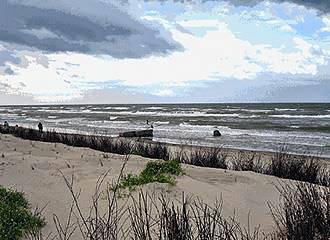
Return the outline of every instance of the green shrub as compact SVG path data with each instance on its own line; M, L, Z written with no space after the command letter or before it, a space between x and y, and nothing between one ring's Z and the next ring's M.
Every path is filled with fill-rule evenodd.
M24 197L23 193L10 190L8 190L0 186L0 240L16 240L20 239L28 232L36 231L41 228L45 225L45 221L39 216L33 214L29 208L28 201Z
M154 182L167 183L171 185L175 185L175 180L174 176L178 176L183 174L183 170L181 166L180 162L173 160L166 161L160 160L152 161L148 162L142 172L138 175L132 174L128 174L123 177L120 182L118 186L120 188L128 188L133 191L137 185L138 186Z

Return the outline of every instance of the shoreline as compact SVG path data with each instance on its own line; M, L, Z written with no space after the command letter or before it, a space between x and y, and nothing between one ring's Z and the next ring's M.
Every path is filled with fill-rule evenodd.
M157 144L159 143L175 149L182 148L187 149L191 148L206 149L221 149L228 152L233 154L238 153L252 153L259 154L265 156L269 158L279 152L281 149L277 151L257 150L244 149L236 148L221 147L216 147L201 145L181 143L171 143L153 140L152 138L148 137L122 137L116 136L116 137L104 135L87 134L75 133L57 132L53 131L44 131L44 133L58 134L70 137L78 136L79 137L88 138L101 139L105 138L109 140L116 140L128 142L143 142L153 144ZM307 154L302 154L291 152L285 151L285 153L294 156L298 157L302 156L311 157L326 162L330 168L330 157L323 156L311 154L305 153ZM26 131L30 131L34 133L38 133L38 130L31 128L22 127L18 127L18 129ZM16 127L10 126L8 134L15 135ZM0 133L4 134L6 132L1 124L0 127ZM283 144L283 149L285 150L285 144ZM44 141L47 142L54 142L52 141ZM59 144L63 142L58 141ZM33 138L29 140L34 140Z

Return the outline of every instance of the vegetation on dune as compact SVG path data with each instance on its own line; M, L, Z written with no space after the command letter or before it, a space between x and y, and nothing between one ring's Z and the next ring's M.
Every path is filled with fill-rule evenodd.
M330 239L330 188L326 187L322 187L308 183L299 182L295 183L282 183L277 186L279 192L282 198L282 201L280 205L275 207L271 204L269 204L276 226L276 230L273 238L277 240L302 239L303 240L326 240Z
M161 160L157 160L155 161L149 161L146 166L139 175L131 174L124 175L120 180L118 187L122 189L128 188L133 191L137 186L155 182L163 183L167 183L171 185L175 185L175 177L173 176L178 176L183 174L183 170L179 161L171 160L165 161Z
M217 168L224 169L228 169L228 165L227 160L228 152L224 150L221 148L211 148L195 147L186 151L181 151L174 157L177 159L181 162L187 164L204 167Z
M238 171L251 171L263 174L272 175L281 178L289 179L307 182L325 186L330 186L330 172L320 159L312 156L302 155L293 155L288 153L286 148L283 147L273 155L270 162L261 162L260 153L252 152L239 152L236 158L231 162L228 161L228 153L227 149L217 148L198 147L186 148L182 147L180 151L174 153L170 151L170 146L162 143L132 141L113 138L102 136L94 136L75 134L71 134L52 132L47 131L42 133L36 130L17 127L4 128L0 125L0 133L9 133L20 138L48 142L60 142L71 146L86 147L104 152L108 152L125 155L126 154L135 154L154 159L173 160L177 160L182 163L198 166L225 169L230 169ZM127 178L131 182L137 182L142 180L133 175L128 175ZM159 181L170 181L170 177L160 177Z
M42 228L45 224L44 219L36 213L35 214L30 211L28 202L25 198L23 193L10 190L0 186L0 240L16 240L21 239L27 234L31 232L35 232Z

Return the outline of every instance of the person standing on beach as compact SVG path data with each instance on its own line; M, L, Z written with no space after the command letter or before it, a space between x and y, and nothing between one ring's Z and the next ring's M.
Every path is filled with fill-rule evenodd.
M43 129L43 126L41 122L39 122L38 125L39 132L42 133Z

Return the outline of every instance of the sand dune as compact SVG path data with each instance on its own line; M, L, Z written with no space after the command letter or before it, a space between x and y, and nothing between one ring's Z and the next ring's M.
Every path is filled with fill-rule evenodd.
M113 154L107 154L90 149L71 147L61 144L36 142L19 139L9 135L0 135L0 185L19 190L25 192L33 207L37 206L42 207L47 205L44 211L44 216L49 224L44 228L46 232L55 230L52 218L55 212L63 221L67 215L71 198L59 170L66 176L74 175L76 189L82 189L80 200L83 209L87 210L98 178L101 174L110 169L110 173L105 181L113 182L118 176L124 160L124 156ZM165 184L150 184L144 188L155 194L165 193L169 197L180 200L183 191L187 197L198 197L207 203L212 205L217 199L223 198L223 212L225 216L231 216L235 213L236 219L246 227L248 221L248 217L250 213L250 226L260 225L262 230L268 232L272 231L273 221L267 204L268 200L277 205L280 197L275 186L278 182L278 178L250 172L237 172L228 170L204 168L184 165L185 175L177 178L176 186L169 186ZM150 159L132 155L129 159L124 171L127 172L138 173ZM124 197L119 200L125 202Z

